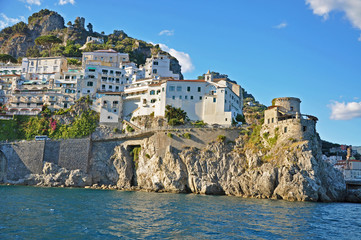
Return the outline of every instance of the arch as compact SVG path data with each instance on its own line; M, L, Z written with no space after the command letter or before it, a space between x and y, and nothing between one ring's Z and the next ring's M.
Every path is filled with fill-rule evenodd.
M7 160L5 155L1 150L0 152L0 182L5 182L6 180L6 174Z

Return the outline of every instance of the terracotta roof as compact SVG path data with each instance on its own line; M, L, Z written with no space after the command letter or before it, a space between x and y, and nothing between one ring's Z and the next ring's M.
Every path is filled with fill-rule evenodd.
M270 106L266 109L271 109L279 107L280 106L276 106L272 105L273 106Z
M11 74L9 75L0 75L0 77L12 77L17 76L15 77L20 77L20 75L15 74Z
M204 80L176 80L170 79L168 81L184 82L207 82Z

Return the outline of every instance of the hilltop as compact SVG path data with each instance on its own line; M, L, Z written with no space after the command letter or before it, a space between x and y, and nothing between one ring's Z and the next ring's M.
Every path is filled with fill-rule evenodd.
M92 51L100 49L107 49L111 48L119 52L128 53L131 61L139 65L144 64L146 59L159 52L171 56L171 70L176 73L181 73L181 67L177 59L173 57L168 53L160 49L159 45L154 45L150 43L130 37L123 30L114 30L112 34L100 33L93 31L93 26L90 22L85 26L85 19L81 17L77 17L74 22L68 21L65 27L65 20L59 13L46 9L40 11L31 15L28 19L28 23L20 22L12 26L5 28L0 31L0 53L4 54L8 54L16 58L27 57L44 57L48 56L48 52L35 45L35 39L40 36L51 35L55 36L62 40L62 43L54 45L51 50L51 54L55 56L77 57L81 57L82 51ZM105 43L97 44L91 43L87 45L85 49L79 51L79 48L85 44L88 36L102 38Z

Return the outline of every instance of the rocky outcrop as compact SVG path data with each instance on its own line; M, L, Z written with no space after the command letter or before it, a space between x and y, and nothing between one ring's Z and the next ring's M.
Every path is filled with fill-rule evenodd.
M118 175L117 186L122 189L126 189L130 187L152 191L183 192L190 192L204 194L222 194L246 197L282 199L292 201L341 201L345 199L346 189L342 174L320 158L320 149L317 138L313 141L291 142L284 142L265 152L255 152L242 146L241 140L236 143L214 142L203 149L199 149L190 147L181 151L169 147L163 157L158 155L155 145L149 140L142 145L138 160L134 162L125 147L117 147L116 153L113 157L113 164L117 170ZM278 153L271 159L266 156Z
M90 186L92 181L91 176L85 173L78 169L74 170L68 170L64 168L60 168L60 167L53 163L48 162L44 162L43 171L42 169L42 174L30 174L25 177L25 179L18 181L27 185L50 186L82 187Z
M65 28L64 23L64 18L56 12L47 10L43 10L38 13L33 14L33 16L29 17L29 22L27 25L27 29L25 32L17 33L15 32L11 35L5 38L0 36L0 43L1 47L0 49L1 53L9 54L16 58L25 56L27 49L35 45L35 39L40 36L48 34L52 32L57 33L61 30Z

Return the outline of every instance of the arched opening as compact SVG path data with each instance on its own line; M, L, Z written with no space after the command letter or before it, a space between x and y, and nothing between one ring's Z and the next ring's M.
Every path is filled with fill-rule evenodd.
M7 160L5 155L1 150L0 152L0 182L5 182L6 180L6 170Z

